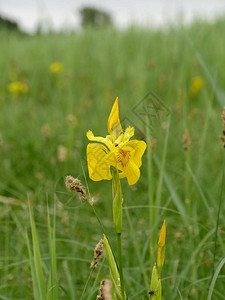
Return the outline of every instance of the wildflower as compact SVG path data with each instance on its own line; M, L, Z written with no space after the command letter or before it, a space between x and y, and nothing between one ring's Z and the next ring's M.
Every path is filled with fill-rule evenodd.
M194 97L195 96L200 92L204 84L204 82L201 77L197 76L195 77L193 77L191 81L191 86L189 92L190 97Z
M96 246L94 252L94 257L90 267L91 269L95 269L104 251L103 239L102 238Z
M64 66L59 62L55 62L51 63L49 67L49 71L53 74L57 74L62 72L64 68Z
M161 230L158 242L158 250L157 261L157 265L159 277L160 277L162 268L164 263L165 255L165 248L166 230L166 221L164 220Z
M83 200L87 201L89 200L85 190L80 180L71 176L66 176L65 180L65 184L67 188L71 191L76 191L76 192L81 194L81 196L83 199Z
M120 171L118 177L122 178L126 177L130 186L131 185L135 184L138 180L140 176L140 171L139 169L142 164L142 156L144 153L146 148L146 144L144 141L132 140L129 139L134 135L134 128L130 126L123 132L119 118L118 97L117 97L114 103L109 117L107 126L109 135L105 137L95 137L90 129L87 133L87 138L94 143L89 143L87 147L87 158L89 174L90 178L95 181L105 180L111 180L112 176L110 168L112 166Z
M21 94L26 94L28 91L28 87L26 83L21 81L15 81L10 83L9 83L8 87L8 91L12 94L16 94L14 95Z
M100 295L97 296L97 300L110 300L112 299L111 292L111 284L109 280L105 279L106 280L102 280L100 284Z

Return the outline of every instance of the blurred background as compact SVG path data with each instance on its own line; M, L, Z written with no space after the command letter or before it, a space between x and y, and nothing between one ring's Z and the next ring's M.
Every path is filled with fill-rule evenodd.
M224 201L219 205L224 189L224 138L221 116L225 102L225 37L225 1L177 0L170 1L116 0L112 1L32 0L0 0L0 236L0 299L11 300L35 299L26 235L31 244L31 229L27 204L29 198L37 229L46 289L58 289L59 299L96 299L100 281L108 276L107 259L101 261L98 269L91 273L89 269L95 246L102 236L102 225L110 238L111 245L115 248L114 229L112 222L111 181L94 182L89 179L86 160L87 131L91 129L96 136L107 136L107 121L114 99L119 96L120 117L124 127L131 125L135 127L135 138L146 140L148 147L143 157L140 180L133 186L129 186L126 179L122 180L124 199L124 224L123 241L125 284L130 300L148 299L150 274L156 257L157 237L164 218L167 223L166 258L163 273L163 299L206 300L211 280L220 261L225 255L225 219L221 217L225 214ZM47 205L49 209L51 221L55 218L57 275L54 287L46 285L52 271L49 256ZM85 188L89 188L94 200L98 219L90 205L66 189L64 181L66 175L71 175L81 180ZM212 300L224 300L224 265L214 283ZM150 254L150 243L155 247L155 252ZM154 224L150 216L157 211Z
M112 1L108 0L77 1L71 0L64 1L60 0L33 0L29 1L23 0L8 0L10 1L0 0L0 12L2 17L17 22L20 29L28 33L33 34L40 28L44 31L80 30L82 22L82 16L80 12L83 8L93 8L107 14L111 21L116 27L123 28L133 24L141 26L165 26L172 23L182 22L186 24L190 23L193 19L200 18L206 20L212 20L224 14L225 8L225 2L222 0L211 1L207 0L188 1L184 0L161 0L157 1L135 0L126 0L122 1L116 0Z

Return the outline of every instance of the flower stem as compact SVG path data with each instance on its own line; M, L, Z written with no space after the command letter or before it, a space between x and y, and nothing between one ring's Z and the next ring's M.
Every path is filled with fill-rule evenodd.
M120 278L121 291L123 299L126 299L124 287L123 269L122 254L121 237L121 233L117 233L117 248L118 258L118 262Z
M113 175L112 185L113 199L113 219L116 232L117 240L117 246L118 264L120 279L121 293L124 300L126 299L126 296L124 286L123 270L122 255L121 235L122 233L122 206L123 200L120 182L118 171L119 170L114 170Z
M147 156L148 184L148 189L149 209L149 220L150 230L152 230L154 225L155 219L155 209L153 208L154 204L154 186L153 167L152 155L151 142L150 128L149 118L147 118L148 126L146 126L147 144ZM154 236L153 233L150 242L150 258L152 258L154 251L155 239L154 241Z

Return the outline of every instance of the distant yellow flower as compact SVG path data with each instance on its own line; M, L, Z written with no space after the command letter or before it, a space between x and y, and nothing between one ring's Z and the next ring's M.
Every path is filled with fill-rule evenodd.
M144 141L132 140L129 139L134 135L134 128L130 126L123 132L119 118L118 96L117 97L112 108L108 121L108 133L110 134L105 137L95 137L90 129L87 133L87 138L95 143L89 143L87 147L87 158L89 174L90 178L95 181L105 180L111 180L112 176L110 168L112 166L119 170L120 179L126 177L130 185L136 184L140 176L140 171L139 169L142 164L142 156L144 153L146 148L146 144Z
M49 71L53 74L57 74L62 72L64 68L64 66L59 62L55 62L51 63L49 67Z
M198 76L194 77L193 77L191 81L191 86L189 92L190 97L192 97L198 94L201 90L204 84L204 82L202 78Z
M9 83L8 87L8 91L12 94L26 94L28 91L28 87L26 83L21 81L16 81Z

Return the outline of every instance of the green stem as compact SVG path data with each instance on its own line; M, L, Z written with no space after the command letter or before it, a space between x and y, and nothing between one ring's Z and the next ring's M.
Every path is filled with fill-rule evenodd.
M191 219L192 214L191 205L190 188L191 180L190 173L188 167L192 167L191 166L190 149L187 149L186 152L186 181L185 185L186 197L186 202L188 210L188 215Z
M119 170L114 170L113 173L112 187L113 197L113 220L116 232L117 240L117 245L118 263L120 279L121 293L124 300L126 299L126 296L124 286L123 272L122 255L121 237L122 231L122 206L123 200L120 182L118 171Z
M148 189L149 209L149 220L150 230L152 230L155 220L155 209L153 208L154 204L154 188L153 175L152 156L152 148L151 142L149 118L147 118L148 126L146 126L147 146L147 163L148 169L147 167L148 173ZM151 258L154 252L154 247L155 243L154 239L154 235L152 235L150 242L150 256Z
M118 258L118 262L120 278L121 291L123 299L126 299L124 286L123 269L122 254L121 237L121 233L117 233L117 246Z

